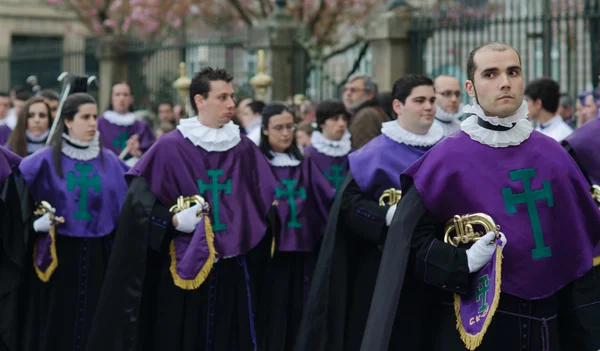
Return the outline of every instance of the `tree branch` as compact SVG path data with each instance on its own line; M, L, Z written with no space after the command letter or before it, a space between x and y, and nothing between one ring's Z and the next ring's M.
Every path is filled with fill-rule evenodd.
M241 2L240 4L239 0L228 0L234 7L240 16L241 16L243 21L250 27L252 27L252 22L242 7Z
M323 61L326 61L331 58L350 49L364 41L360 38L357 38L356 40L344 46L329 53L328 55L324 56Z
M325 9L326 4L326 0L320 0L320 3L314 17L310 20L308 28L313 33L315 33L315 27L319 20L320 20L321 16Z
M260 0L259 0L262 13L265 19L268 15L266 7L265 0ZM269 0L266 0L267 1Z

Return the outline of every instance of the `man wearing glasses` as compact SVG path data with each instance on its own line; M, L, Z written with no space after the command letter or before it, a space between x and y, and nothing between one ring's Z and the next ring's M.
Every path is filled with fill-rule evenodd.
M444 131L444 137L452 134L460 129L460 118L463 114L462 110L463 106L461 102L462 93L461 90L460 85L457 79L448 75L439 75L435 80L436 101L437 107L436 112L435 123L441 126Z
M356 150L364 145L377 136L381 134L381 129L382 123L389 121L392 117L387 115L380 105L377 99L377 85L371 76L359 74L357 74L350 77L343 91L343 101L346 108L352 115L350 122L349 130L352 137L352 148Z

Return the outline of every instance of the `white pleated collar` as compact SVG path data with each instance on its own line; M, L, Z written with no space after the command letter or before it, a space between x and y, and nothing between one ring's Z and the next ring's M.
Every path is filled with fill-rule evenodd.
M241 140L239 126L236 125L231 121L220 128L210 128L200 123L197 116L192 117L180 120L180 122L177 128L181 134L195 145L200 147L209 152L221 152L226 151L236 146Z
M444 137L443 129L437 124L433 123L427 133L422 135L410 132L402 128L399 124L397 120L382 123L381 132L391 139L399 143L403 143L407 145L421 147L426 147L434 145Z
M66 133L62 135L63 140L62 145L62 153L71 158L76 160L87 161L98 157L100 150L99 140L100 132L97 130L91 142L86 142L70 138Z
M450 113L446 111L439 106L436 106L436 119L440 120L442 122L450 123L456 121L464 114L463 112L464 104L461 103L456 113Z
M271 155L274 157L270 161L271 165L275 167L294 167L298 166L301 162L301 160L299 160L291 156L290 154L286 153L279 153L271 151Z
M346 131L342 138L338 141L329 140L324 137L322 133L318 131L313 131L311 138L311 143L314 148L319 152L328 156L335 157L341 157L347 155L351 150L351 137L350 132Z
M135 113L129 112L126 114L120 114L116 112L111 110L104 111L103 117L112 124L119 126L130 126L134 124L136 120Z
M477 104L464 106L464 112L472 115L461 123L461 129L474 140L486 145L497 148L519 145L524 141L528 139L534 129L530 121L527 120L528 112L527 102L524 101L514 115L504 118L486 116L481 107ZM508 127L512 129L505 131L496 131L485 128L479 125L478 120L479 118L495 126Z

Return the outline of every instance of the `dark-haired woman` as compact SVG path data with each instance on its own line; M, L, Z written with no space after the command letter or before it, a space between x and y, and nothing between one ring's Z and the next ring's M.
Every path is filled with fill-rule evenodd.
M334 189L312 160L304 158L296 143L294 133L296 127L291 111L282 104L271 104L262 111L262 133L259 147L270 161L273 171L279 182L274 195L276 206L276 235L273 247L273 255L268 272L264 292L261 298L259 335L261 340L261 350L292 350L302 315L303 305L307 295L320 239L324 232L328 213L334 193Z
M48 104L40 97L32 97L26 101L17 118L17 123L15 128L11 134L6 147L21 157L25 157L34 153L45 147L49 134L52 123L52 119L51 110Z
M57 131L51 141L52 147L40 151L23 160L19 168L27 190L24 196L24 221L31 230L26 235L32 255L28 257L30 270L25 279L27 285L24 303L22 349L27 351L60 350L84 350L89 330L102 284L110 252L112 238L127 189L124 177L128 167L117 156L101 147L97 125L97 104L91 96L79 92L68 97L64 103ZM44 201L51 205L51 211L37 217L38 204ZM64 223L53 221L53 216L63 217Z

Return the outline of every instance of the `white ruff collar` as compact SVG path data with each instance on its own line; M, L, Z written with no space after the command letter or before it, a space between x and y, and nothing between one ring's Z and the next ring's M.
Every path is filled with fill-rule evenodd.
M66 133L62 135L63 140L62 145L62 153L71 158L76 160L87 161L95 158L99 155L100 151L99 138L101 132L97 131L93 138L91 142L86 142L70 138Z
M118 126L130 126L134 124L136 120L136 118L134 114L130 112L127 112L129 113L123 115L111 110L108 110L104 112L103 117L111 123Z
M271 155L273 155L273 159L270 160L271 165L275 167L294 167L298 166L301 162L301 161L294 158L290 155L286 153L278 153L271 151Z
M436 106L436 118L443 122L452 122L457 120L464 114L463 110L464 106L465 105L461 103L456 113L450 113L444 110L439 106Z
M524 101L514 115L504 118L486 116L480 106L477 104L465 106L464 112L472 115L461 123L461 129L474 140L486 145L497 148L519 145L524 141L528 139L533 129L531 122L527 120L528 112L527 103ZM488 122L494 126L513 127L509 130L505 131L496 131L484 128L478 124L478 118Z
M220 128L210 128L201 124L197 116L185 119L181 119L177 128L181 134L195 145L200 147L209 152L221 152L226 151L236 146L241 140L239 127L231 121Z
M442 139L444 135L443 130L437 123L433 123L426 134L421 135L410 132L400 127L397 120L392 120L394 121L383 122L381 132L391 139L399 143L403 143L412 146L423 147L432 146Z
M335 157L341 157L347 155L351 150L350 132L346 131L342 138L338 141L329 140L324 137L322 133L318 131L314 131L312 134L311 141L312 146L319 152L328 156Z

